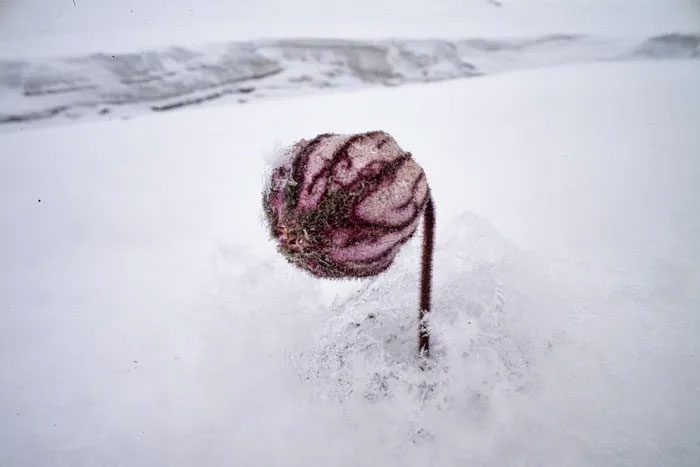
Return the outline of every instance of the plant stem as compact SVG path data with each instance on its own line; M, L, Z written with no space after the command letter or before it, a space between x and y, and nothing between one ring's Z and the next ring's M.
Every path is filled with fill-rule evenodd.
M420 291L418 345L419 353L423 358L428 358L430 353L430 342L426 319L431 307L431 297L432 267L434 244L435 216L433 203L431 195L429 194L424 213L422 253L421 264L421 276Z

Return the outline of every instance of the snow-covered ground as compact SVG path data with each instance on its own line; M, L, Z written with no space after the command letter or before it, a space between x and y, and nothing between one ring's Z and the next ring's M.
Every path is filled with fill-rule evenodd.
M0 466L75 465L183 466L314 465L625 465L697 466L700 461L700 339L700 131L700 64L696 59L656 62L582 64L440 82L258 101L242 106L211 106L136 118L11 131L0 134ZM320 281L286 264L267 237L259 206L267 158L283 145L323 132L349 133L372 129L386 129L425 169L436 202L437 238L432 329L436 345L435 368L419 372L414 357L418 238L411 240L389 272L361 282Z
M237 42L195 47L177 47L125 53L100 53L64 58L17 60L0 60L0 123L3 130L26 129L28 125L74 121L86 118L100 119L127 118L146 111L169 111L187 106L211 103L243 104L256 100L382 85L389 86L479 76L492 73L583 62L644 60L700 59L700 34L683 34L673 33L638 39L626 39L557 34L524 39L405 40L360 41L311 39Z
M226 0L136 0L121 1L101 0L51 1L47 0L20 0L0 2L0 57L11 58L45 57L105 52L117 53L173 45L194 45L224 41L278 38L312 38L325 37L363 39L378 39L398 37L423 38L470 38L534 37L560 33L602 36L642 37L668 33L694 33L700 26L700 4L695 0L361 0L343 2L329 2L325 0L257 0L253 2Z

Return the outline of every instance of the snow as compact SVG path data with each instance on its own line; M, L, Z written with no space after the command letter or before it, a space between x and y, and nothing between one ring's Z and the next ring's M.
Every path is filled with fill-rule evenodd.
M697 428L700 424L698 345L700 293L700 195L698 61L680 61L588 64L508 73L463 80L253 102L245 106L213 106L123 120L82 122L60 127L24 128L0 134L0 306L0 465L475 465L698 465ZM388 273L360 282L322 281L308 276L286 264L266 235L260 200L268 156L298 139L324 132L350 133L374 129L387 130L425 168L437 208L434 312L430 324L436 346L435 367L419 372L414 355L419 237L408 243Z
M370 39L400 37L423 38L506 37L527 37L561 33L607 36L645 36L673 32L697 32L700 24L700 8L696 0L415 0L361 0L331 3L321 0L294 0L282 3L276 0L249 2L217 0L147 0L115 2L111 0L69 1L23 0L0 4L0 57L13 58L46 57L61 55L77 55L95 52L131 52L145 48L178 45L190 45L235 40L320 37Z
M243 104L257 100L375 86L396 86L409 83L454 79L529 68L601 61L660 60L690 58L700 58L700 34L664 34L650 37L621 39L557 34L522 39L401 40L352 41L323 39L229 42L196 47L173 47L128 53L103 53L46 59L16 60L0 60L0 123L3 129L13 130L12 125L67 123L88 118L106 120L129 117L150 111L165 112L188 106L216 103Z

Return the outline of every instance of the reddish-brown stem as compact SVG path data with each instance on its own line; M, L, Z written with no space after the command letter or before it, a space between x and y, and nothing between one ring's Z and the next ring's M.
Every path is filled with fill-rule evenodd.
M435 217L434 208L431 195L429 195L424 213L421 267L421 276L420 291L418 345L420 355L425 358L429 357L430 349L430 345L429 332L427 327L426 318L431 308L431 298L432 266L434 243Z

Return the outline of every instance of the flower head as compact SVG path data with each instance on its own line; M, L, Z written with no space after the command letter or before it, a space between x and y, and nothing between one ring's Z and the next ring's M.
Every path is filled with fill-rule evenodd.
M356 135L322 134L311 140L301 140L290 149L281 165L273 169L270 184L263 194L263 203L272 236L277 240L279 250L289 261L319 277L362 277L374 275L383 271L391 264L399 249L414 233L429 195L425 174L408 152L404 152L390 135L380 130Z

